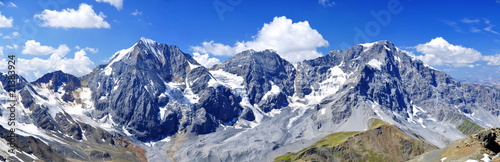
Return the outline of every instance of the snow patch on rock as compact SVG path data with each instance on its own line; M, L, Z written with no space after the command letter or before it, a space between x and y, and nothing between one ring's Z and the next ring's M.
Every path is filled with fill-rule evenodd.
M264 97L263 95L262 100L264 100L271 96L277 95L281 92L280 88L276 85L275 86L274 82L270 81L271 85L272 85L271 90L270 90L264 94Z
M383 65L381 61L380 63L380 61L376 59L371 59L373 60L370 60L367 64L370 66L379 70L381 70L381 66Z

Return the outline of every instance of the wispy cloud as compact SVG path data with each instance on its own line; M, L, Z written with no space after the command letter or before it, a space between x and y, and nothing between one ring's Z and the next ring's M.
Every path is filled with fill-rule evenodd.
M481 30L475 27L471 26L469 30L470 32L477 33L481 32Z
M499 33L496 31L495 31L491 29L495 26L494 25L490 25L492 26L489 26L483 29L484 30L490 32L494 34L500 35L500 33Z
M135 11L131 13L131 15L136 16L141 16L142 15L142 11L138 11L137 8Z
M7 6L8 7L17 8L17 5L12 2L9 2Z
M335 2L334 1L326 0L318 0L318 3L326 7L330 7L335 5Z
M462 18L464 19L460 20L461 22L469 24L479 23L481 21L478 19L473 19L473 20L466 18Z
M495 32L492 28L496 25L492 25L490 21L490 20L483 18L484 21L486 25L489 25L482 30L484 30L497 35L500 35L500 32L499 34L496 30Z
M12 45L6 45L5 47L8 49L17 49L19 46L15 44L14 45L10 46Z
M500 33L492 28L496 27L495 26L489 19L485 18L478 18L472 19L468 18L464 18L458 21L452 21L444 20L443 22L447 25L453 28L455 32L462 33L467 33L467 31L471 33L491 33L496 35L500 35Z
M16 31L17 32L13 32L10 36L8 35L3 36L3 39L12 39L21 35L20 33ZM4 34L0 34L0 36L2 35Z
M458 25L455 21L451 21L443 20L444 23L449 26L454 28L454 32L455 31L459 33L464 33L463 31Z

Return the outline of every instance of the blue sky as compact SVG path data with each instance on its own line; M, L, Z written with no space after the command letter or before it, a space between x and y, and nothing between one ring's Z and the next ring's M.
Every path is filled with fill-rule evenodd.
M153 0L143 1L121 0L90 0L86 1L68 0L43 0L38 1L2 0L0 4L0 48L5 59L10 52L17 54L21 74L29 80L33 80L48 72L59 70L79 76L89 73L95 66L102 64L117 51L131 46L143 36L161 43L177 45L185 52L193 54L199 62L208 66L222 61L243 50L250 49L262 50L268 48L276 49L285 59L293 62L318 57L332 50L345 49L356 44L384 40L389 40L401 49L410 52L437 69L445 71L457 79L470 78L493 78L499 80L500 62L500 0L486 0L482 1L458 0L429 1L425 0L382 0L378 1L344 0L294 0L288 1L238 0L211 0L207 1L177 0ZM5 71L3 64L0 68Z

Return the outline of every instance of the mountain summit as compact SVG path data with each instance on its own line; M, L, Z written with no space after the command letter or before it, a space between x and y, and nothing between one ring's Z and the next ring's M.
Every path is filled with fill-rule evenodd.
M464 129L469 121L477 123L479 127L487 127L500 124L498 120L499 99L500 90L494 87L473 85L456 81L444 72L436 70L417 59L408 55L389 41L380 41L372 43L357 45L342 51L334 50L322 57L301 62L294 67L273 57L278 57L271 51L256 52L248 51L238 54L213 68L210 72L217 78L223 73L229 73L242 78L244 90L243 101L250 100L245 106L258 111L253 111L258 125L245 129L243 133L234 134L229 131L219 131L197 138L197 142L184 142L181 150L176 151L179 159L217 160L228 161L245 161L244 159L252 159L271 160L288 152L295 152L312 144L320 138L333 132L356 131L363 131L368 128L368 119L378 118L396 126L411 136L427 141L441 148L452 141L463 137L469 132ZM269 109L260 105L268 92L272 94L284 94L288 102L281 102L283 107ZM208 151L199 154L196 150L231 150L230 154ZM238 87L232 87L233 91L241 92ZM272 103L280 103L281 99L275 99ZM246 147L234 148L235 145L243 145ZM195 157L184 156L193 154L200 155ZM243 123L238 120L236 128ZM248 93L253 89L255 93ZM271 67L265 65L276 65ZM293 87L289 83L293 83Z
M444 72L436 70L417 59L409 56L389 41L385 41L356 45L346 50L333 50L324 56L292 65L273 50L255 51L244 51L209 69L202 66L176 46L159 43L146 38L142 38L129 48L116 52L106 64L97 66L90 74L78 78L60 71L47 74L31 83L19 78L18 88L20 96L19 119L31 129L20 130L22 136L33 136L46 142L65 158L86 161L116 157L124 159L147 159L151 161L269 161L288 152L297 152L334 132L361 132L369 128L370 119L377 118L392 125L389 132L396 132L413 143L424 143L442 148L452 141L493 126L500 126L500 89L492 86L470 84L456 81ZM4 88L0 94L7 94L7 75L1 75L0 80ZM79 142L91 148L66 146ZM410 159L402 156L416 156L422 152L401 155L401 159ZM35 155L50 161L44 154L50 150ZM27 162L36 158L23 157ZM2 109L4 114L9 114L8 109ZM405 143L393 142L394 146ZM395 149L402 151L414 149ZM327 155L338 155L334 152ZM40 144L44 149L48 146Z
M158 140L174 134L179 131L187 131L197 133L210 133L217 127L217 123L226 123L238 117L241 107L237 105L239 98L232 95L225 87L216 88L208 86L208 82L213 78L209 72L192 58L189 54L183 53L177 46L161 44L146 38L141 38L136 44L129 48L116 52L107 64L99 66L91 73L83 77L92 91L96 110L92 115L99 119L109 119L116 125L131 133L140 140L146 141L153 140Z
M211 70L220 70L242 77L244 80L244 85L248 92L249 103L252 105L254 104L258 104L261 110L265 112L269 112L273 109L278 109L288 105L288 100L286 96L290 96L293 95L294 91L293 83L295 79L295 69L292 64L280 57L276 52L269 50L258 52L252 50L248 50L240 53L229 59L213 67Z

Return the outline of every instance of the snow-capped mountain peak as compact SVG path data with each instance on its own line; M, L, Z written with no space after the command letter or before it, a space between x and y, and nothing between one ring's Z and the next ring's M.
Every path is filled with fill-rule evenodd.
M379 118L415 134L440 147L455 139L463 137L457 126L465 120L484 126L500 125L499 117L500 90L491 87L473 86L455 81L444 72L432 70L420 61L413 59L388 41L382 41L354 46L346 50L332 50L328 55L299 63L295 66L283 59L274 51L244 51L209 69L199 65L190 55L182 52L177 46L162 44L146 38L141 38L132 47L117 52L107 64L98 66L90 74L79 78L59 72L48 74L33 83L25 83L27 88L21 91L23 105L34 113L30 117L43 129L74 134L72 139L83 140L90 139L86 128L73 124L73 129L64 129L74 121L106 125L104 130L122 133L140 143L149 142L150 155L170 149L177 149L172 154L153 157L169 156L187 161L243 161L247 159L269 161L278 154L294 151L331 132L348 131L361 131L367 128L366 122L371 118ZM151 142L175 142L184 135L183 144L173 143L156 147ZM2 85L7 85L8 78L2 75ZM205 152L205 150L223 150L219 152Z
M140 41L146 44L156 44L157 42L151 39L144 37L142 37L141 36Z
M397 51L397 49L392 42L387 41L385 40L381 40L383 41L379 41L370 43L358 44L363 47L363 52L366 52L374 47L381 46L385 49L389 51L396 49Z
M126 57L132 50L137 44L137 43L135 44L129 48L127 49L123 49L115 53L110 59L107 63L108 66L110 66L114 63L123 59L126 58Z
M107 64L107 66L111 66L114 63L119 61L123 59L127 59L131 57L131 53L136 49L141 47L138 46L146 47L145 48L146 51L141 52L137 52L140 54L141 53L148 53L148 52L152 53L157 57L155 58L161 59L162 57L160 53L156 47L158 44L157 42L150 39L149 38L141 37L138 42L137 41L134 45L127 49L123 49L115 53L110 59Z

